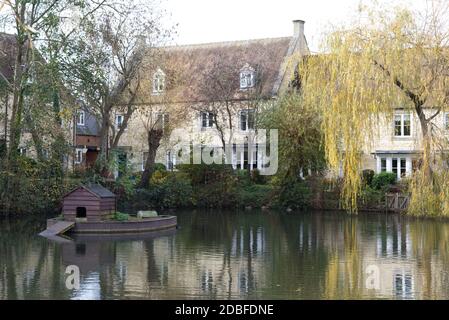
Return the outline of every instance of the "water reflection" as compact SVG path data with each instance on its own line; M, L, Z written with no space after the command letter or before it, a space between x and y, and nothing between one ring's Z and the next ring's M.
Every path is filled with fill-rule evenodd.
M46 222L44 218L33 217L16 221L0 220L0 299L56 298L61 299L119 299L133 298L156 299L306 299L357 299L361 298L414 299L449 299L449 224L438 221L409 219L400 216L370 215L351 216L335 213L322 214L318 213L302 214L208 212L194 211L178 213L180 229L153 234L122 237L75 236L71 241L55 243L36 236ZM81 275L80 290L68 290L65 286L65 268L69 265L78 265ZM379 272L374 288L368 284L368 271L373 268Z

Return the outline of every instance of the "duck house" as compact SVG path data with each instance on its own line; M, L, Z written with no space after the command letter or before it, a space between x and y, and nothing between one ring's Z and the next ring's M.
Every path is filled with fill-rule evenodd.
M64 196L63 201L63 212L64 220L69 221L80 221L97 222L102 221L112 216L116 211L116 195L99 184L89 184L85 185L81 185Z

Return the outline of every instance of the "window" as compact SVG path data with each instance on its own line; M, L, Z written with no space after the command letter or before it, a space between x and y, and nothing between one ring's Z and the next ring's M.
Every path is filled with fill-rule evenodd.
M167 157L166 162L167 160L166 166L167 170L169 170L173 171L176 165L176 156L173 152L169 151L168 150L167 155L166 153Z
M76 149L75 154L75 163L78 164L82 163L83 159L83 149Z
M392 172L396 174L397 176L398 168L398 160L397 158L393 158L392 161Z
M153 76L153 94L159 94L163 92L165 88L165 76L164 72L160 69L159 68Z
M400 161L400 177L405 177L406 175L406 159L404 158L402 158L398 161Z
M381 158L381 172L386 172L387 170L387 159L385 158Z
M42 150L43 156L45 159L49 159L50 155L49 149L46 148Z
M254 69L249 66L249 64L246 64L240 71L240 89L246 89L254 87L255 83L255 74Z
M243 131L252 130L254 129L255 119L255 111L253 110L242 110L240 113L240 129Z
M212 127L214 122L214 114L210 112L201 112L201 124L202 128L205 128Z
M445 129L448 130L449 130L449 113L445 113Z
M84 126L85 124L85 112L83 111L79 111L77 114L77 125L79 125Z
M124 116L119 114L118 113L115 117L115 124L117 128L120 128L122 125L124 120Z
M395 294L397 297L406 298L412 298L413 296L413 279L411 274L407 274L402 272L399 273L399 272L394 275L394 290Z
M410 137L411 135L411 116L408 112L403 114L396 114L394 117L394 135L397 137Z
M168 128L169 124L169 114L167 113L157 113L156 116L156 125L157 129L162 130L164 130Z
M392 161L392 172L396 174L398 176L398 180L401 177L405 177L407 173L406 164L406 158L393 158Z

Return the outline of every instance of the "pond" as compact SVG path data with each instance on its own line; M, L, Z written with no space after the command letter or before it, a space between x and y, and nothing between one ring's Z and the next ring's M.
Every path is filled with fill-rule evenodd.
M147 235L130 236L119 239L112 237L78 236L65 243L55 243L36 235L45 228L45 217L35 216L11 220L0 220L0 299L368 299L449 299L449 224L440 221L412 219L397 215L373 214L347 215L343 213L286 213L271 212L183 211L176 212L180 229ZM80 286L79 290L66 288L66 267L76 265L80 271Z

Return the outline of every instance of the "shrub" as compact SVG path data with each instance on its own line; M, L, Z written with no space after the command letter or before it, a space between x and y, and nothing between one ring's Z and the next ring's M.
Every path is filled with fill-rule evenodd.
M382 173L376 174L373 178L371 183L371 187L377 190L383 189L384 188L390 185L394 185L395 184L397 179L397 175L395 173L383 172Z
M283 208L300 209L307 209L310 205L311 192L305 181L298 180L296 181L288 182L281 187L278 197L277 205Z
M158 195L159 197L156 202L158 203L160 207L171 208L188 207L192 205L193 191L189 178L182 174L172 174L167 176L163 183L158 187L161 189Z
M371 185L373 178L375 174L373 170L369 170L363 170L362 175L363 182L367 185Z
M246 186L239 189L237 196L238 205L242 207L249 206L259 208L265 206L269 204L275 187L268 185L249 185L251 186Z
M234 179L234 174L233 170L232 165L227 165L213 164L209 165L203 164L182 164L177 166L180 172L186 174L190 179L193 186L200 185L211 184L216 182L220 182L231 178Z
M166 168L166 166L164 164L160 163L155 163L154 166L154 171L167 171Z
M114 219L118 221L128 221L129 219L129 215L124 213L118 212L117 211L114 215Z
M363 203L363 207L368 208L376 208L381 204L384 199L385 195L383 191L381 190L375 189L369 186L366 186L362 191L361 198Z

